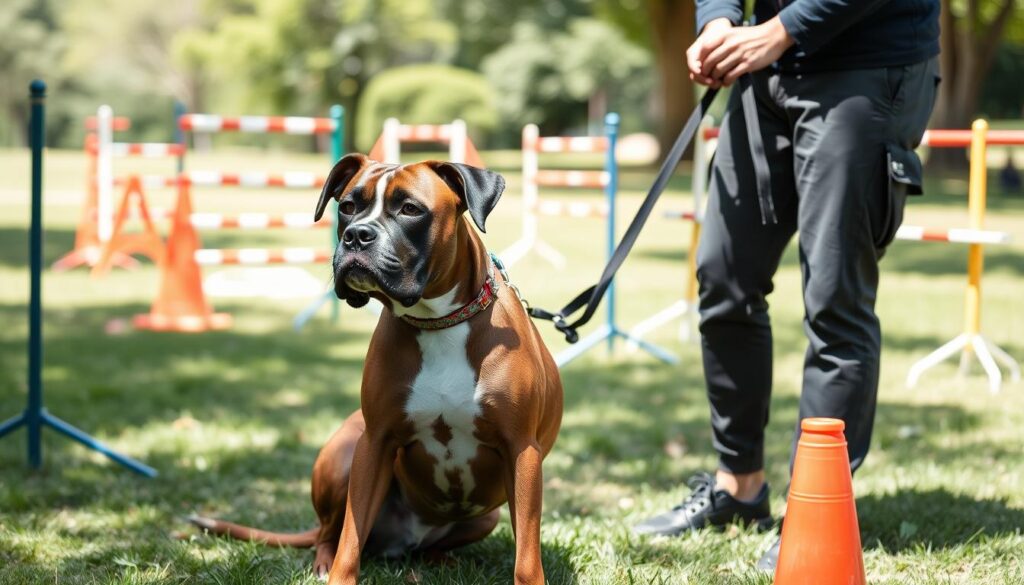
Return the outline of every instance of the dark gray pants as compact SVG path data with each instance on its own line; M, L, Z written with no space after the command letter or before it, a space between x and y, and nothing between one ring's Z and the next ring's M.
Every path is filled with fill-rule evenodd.
M752 75L759 121L771 174L777 224L762 225L738 88L730 97L713 166L706 217L697 253L703 359L712 417L713 441L722 469L738 474L763 469L764 428L768 421L772 376L772 335L766 299L785 247L797 230L805 309L804 330L808 339L799 417L824 416L844 419L852 466L855 470L867 455L875 412L881 341L880 323L874 311L878 281L878 262L901 222L906 195L920 192L920 161L912 149L919 144L932 109L938 77L937 59L907 66L794 75L767 70Z

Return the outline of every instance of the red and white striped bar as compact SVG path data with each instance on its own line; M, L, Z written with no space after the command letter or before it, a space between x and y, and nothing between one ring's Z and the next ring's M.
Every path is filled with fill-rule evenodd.
M310 248L286 248L281 250L259 249L200 249L195 252L195 261L201 265L240 265L295 264L328 263L333 259L333 251Z
M129 118L125 117L112 117L112 131L125 131L131 128L131 122ZM98 120L96 116L90 116L85 119L85 129L91 132L95 132L98 128Z
M598 217L602 218L608 216L608 207L606 203L574 202L548 201L541 201L533 208L538 214L547 216L583 218Z
M142 175L138 177L143 188L148 189L156 189L176 187L179 183L184 182L177 177L160 175ZM112 183L116 186L123 186L127 184L130 177L115 177Z
M670 219L678 219L688 221L692 221L696 220L696 216L694 212L690 211L679 211L671 210L664 212L663 217Z
M926 131L922 140L923 145L935 147L970 147L972 130L950 130L936 129ZM989 130L986 134L986 144L991 145L1024 145L1024 130Z
M608 147L608 142L607 137L589 137L585 136L577 137L566 137L540 137L537 142L537 151L547 153L594 153L605 152Z
M557 187L602 188L608 185L610 179L609 174L605 171L556 170L537 170L535 177L535 183L540 186Z
M207 114L187 114L179 117L179 128L184 131L208 133L236 131L246 133L281 133L297 135L323 134L333 132L336 128L336 121L331 118L264 116L245 116L231 117Z
M1007 244L1010 240L1010 233L994 231L971 229L932 229L919 226L912 226L904 225L899 228L896 234L896 239L908 241L924 241L975 244Z
M944 129L926 130L922 139L922 145L939 148L947 148L966 147L970 146L972 130L966 129L950 130ZM986 133L986 141L987 145L1018 146L1024 146L1024 130L991 130ZM719 134L719 128L707 128L703 135L705 140L717 138Z
M398 136L401 142L448 142L452 136L452 128L450 124L444 125L399 125L398 130Z
M281 188L321 188L327 179L308 172L287 172L280 175L275 175L259 172L250 172L234 174L211 171L193 171L184 173L181 178L190 185L204 187L227 186L236 186L254 188L276 187Z
M172 143L115 143L111 144L112 156L123 157L133 156L147 158L180 157L185 154L185 149L184 145ZM87 152L90 154L98 154L99 150L96 144L92 143L87 146Z
M212 171L189 171L177 177L153 175L145 175L140 177L143 187L155 189L173 187L182 184L200 187L231 187L264 188L319 189L324 185L327 178L306 172L292 172L276 175L259 172L233 173L223 173ZM114 180L114 185L125 185L128 179L124 177L119 177Z
M215 213L192 213L190 218L192 225L198 229L246 229L297 228L325 228L332 227L333 223L330 219L322 219L318 222L314 220L311 213L288 213L276 216L264 213L244 213L236 215L230 215Z

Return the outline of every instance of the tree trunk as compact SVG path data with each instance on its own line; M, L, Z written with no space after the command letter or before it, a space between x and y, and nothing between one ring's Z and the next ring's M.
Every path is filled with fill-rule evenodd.
M696 104L693 83L689 80L685 60L685 52L695 39L695 9L692 1L669 0L648 0L648 10L653 32L653 39L659 76L659 99L657 104L658 136L663 154L668 151Z
M976 113L981 87L993 64L997 48L1005 31L1005 27L1013 11L1015 0L1002 0L994 18L989 23L981 22L979 15L979 0L970 0L965 17L957 18L950 9L951 0L943 0L941 8L940 60L942 79L930 125L934 128L951 129L968 129ZM968 167L964 149L931 149L928 160L928 170L942 173L963 172Z

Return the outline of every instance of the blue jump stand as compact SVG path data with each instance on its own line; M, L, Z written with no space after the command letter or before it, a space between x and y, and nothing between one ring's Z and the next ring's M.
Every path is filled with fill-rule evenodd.
M42 232L42 160L44 141L44 106L46 86L44 82L35 79L30 85L31 110L30 133L32 160L32 189L30 243L30 276L28 394L27 408L22 413L0 424L0 438L22 426L26 427L28 435L28 459L31 469L39 469L42 464L42 450L41 433L43 426L47 426L93 450L97 451L135 472L148 477L154 477L158 474L155 469L112 450L91 436L49 413L43 405L43 391L41 375L43 348L41 312Z
M293 320L293 328L298 332L313 317L324 304L331 303L331 321L337 323L339 316L339 303L333 288L329 286L326 291L299 312ZM344 151L344 108L340 105L333 105L330 110L330 117L336 121L335 129L332 135L332 165L342 158ZM338 219L337 206L337 200L332 207L334 228L331 237L332 252L338 245Z
M605 296L606 315L605 322L597 329L576 343L555 356L556 363L560 368L606 340L609 353L613 352L615 339L619 338L627 340L665 363L674 364L678 362L677 358L667 350L631 335L619 328L616 322L616 305L615 284L613 279L606 291ZM605 188L608 210L607 233L607 259L611 259L617 245L616 230L616 199L618 183L618 167L615 154L620 117L617 113L612 112L605 115L605 131L608 142L606 154L605 168L609 178Z

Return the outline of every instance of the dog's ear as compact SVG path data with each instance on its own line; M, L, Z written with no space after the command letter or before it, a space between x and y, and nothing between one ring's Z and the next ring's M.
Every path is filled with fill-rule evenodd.
M315 210L314 220L319 221L322 217L328 203L331 199L338 200L341 194L355 175L370 161L367 157L358 153L354 153L342 157L331 170L326 180Z
M481 232L485 232L485 221L498 202L505 188L504 178L499 174L489 170L477 168L466 164L435 161L427 162L459 197L464 210L468 210L472 219Z

